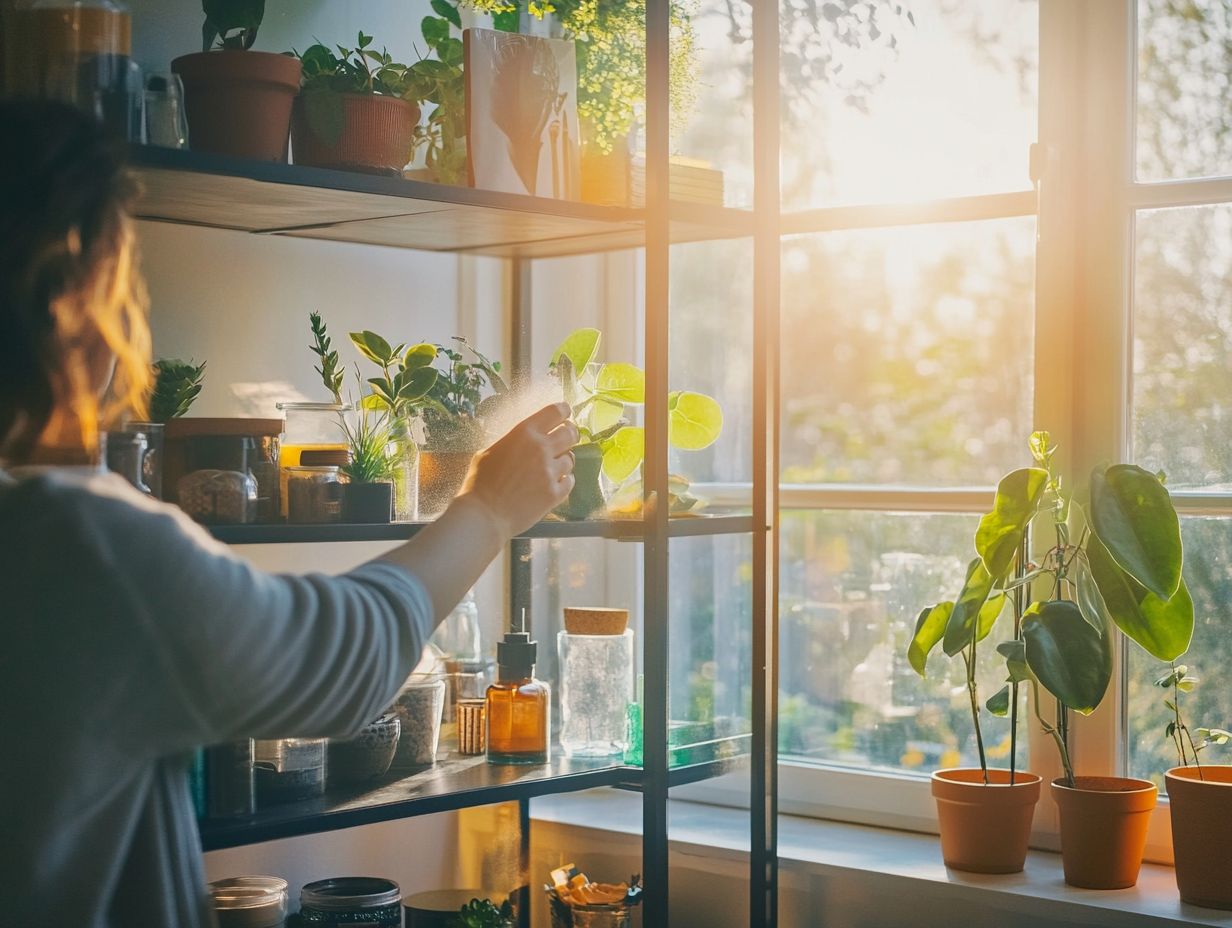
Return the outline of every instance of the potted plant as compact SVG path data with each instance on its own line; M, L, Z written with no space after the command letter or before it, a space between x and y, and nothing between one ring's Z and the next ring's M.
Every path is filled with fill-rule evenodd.
M464 186L468 182L466 138L467 128L463 43L451 34L451 26L461 29L462 24L457 5L449 0L434 0L432 7L440 16L425 16L421 21L421 33L430 55L410 66L413 94L421 104L430 104L434 107L422 125L415 127L415 145L424 149L424 170L431 182Z
M621 362L599 364L596 359L601 338L600 330L585 327L570 333L551 356L551 370L561 383L581 437L573 450L575 485L568 500L556 512L570 521L591 518L608 503L600 477L606 478L613 487L610 513L617 516L640 517L642 496L641 468L645 457L644 429L631 423L626 410L644 404L645 374L634 365ZM669 445L680 450L701 450L714 443L721 433L723 422L721 407L711 396L689 391L673 391L668 395ZM678 514L694 509L700 501L689 494L689 481L674 474L669 480L670 510Z
M373 37L360 31L355 49L337 46L337 54L320 42L309 47L303 53L293 52L302 62L302 87L292 110L291 135L296 164L357 171L400 175L412 154L415 132L420 117L411 70L407 65L395 62L386 50L376 51L372 46Z
M435 382L438 373L430 366L436 355L435 346L425 344L392 346L378 334L367 330L350 334L351 341L364 356L379 367L381 375L367 379L372 391L359 402L360 415L372 411L382 412L387 416L393 472L394 496L394 520L409 521L418 517L418 449L412 435L412 424L417 408ZM320 362L316 369L340 409L342 376L338 354L332 347L327 328L317 313L309 315L314 339L311 349Z
M908 662L921 677L925 677L928 655L939 642L947 655L963 657L964 677L980 764L978 768L952 768L933 772L930 789L936 803L943 860L948 867L969 872L992 873L1015 873L1023 870L1041 779L1037 774L1016 770L1016 712L1011 723L1010 769L989 768L983 738L976 671L979 644L988 637L1011 599L1015 630L1021 625L1023 600L1020 586L1012 592L998 591L981 602L978 595L966 595L922 609L908 648ZM1019 577L1024 573L1026 524L1010 552L1013 561L1007 573ZM967 582L986 568L978 555L967 567ZM1001 481L1006 486L1021 478L1018 470ZM1006 705L1017 704L1017 695L1005 691Z
M288 56L252 50L264 15L265 0L201 0L204 16L202 52L176 57L171 69L182 77L192 150L257 160L286 163L292 105L300 83L300 61Z
M1212 745L1226 745L1232 738L1232 731L1216 728L1188 728L1181 706L1183 695L1191 692L1199 681L1190 674L1187 666L1173 663L1165 674L1154 682L1166 692L1165 704L1172 714L1164 733L1177 752L1178 765L1165 774L1171 819L1176 881L1183 902L1205 907L1232 910L1232 880L1229 873L1232 848L1232 766L1201 763L1199 754Z
M394 486L397 459L390 453L396 444L385 412L366 409L361 404L353 427L347 423L345 430L351 460L340 469L349 481L343 490L344 519L351 523L381 524L390 522L393 514Z
M144 481L155 498L164 499L164 475L168 470L166 434L167 422L185 416L201 392L206 364L197 365L191 361L176 359L160 359L154 363L154 380L148 404L149 421L129 421L126 431L146 434L147 450L142 463ZM183 469L183 448L178 446L175 450L178 459L175 464L181 474ZM172 468L172 477L177 475Z
M1127 463L1096 468L1091 475L1089 501L1079 506L1051 466L1055 448L1047 432L1035 432L1029 441L1035 465L1010 475L999 484L993 512L982 518L975 538L977 555L957 602L964 602L967 621L976 622L987 600L1026 582L1047 593L1024 609L1018 635L996 647L1006 659L1008 686L989 700L990 710L1005 711L1014 685L1029 684L1034 716L1058 748L1065 774L1050 785L1060 813L1063 863L1067 882L1084 888L1125 888L1136 883L1157 788L1149 781L1120 777L1075 776L1068 749L1068 711L1090 714L1102 701L1112 674L1114 626L1158 660L1173 661L1187 650L1194 625L1193 605L1181 574L1183 551L1178 518L1161 476ZM1009 577L1023 533L1039 513L1050 521L1052 546L1016 580ZM1041 705L1041 688L1056 698L1056 714L1046 718ZM1084 523L1075 542L1072 523Z
M461 487L475 454L485 446L487 437L484 420L498 408L509 389L501 373L502 363L490 359L461 336L453 336L454 346L437 345L437 378L420 405L425 437L420 462L421 504L428 518L443 510Z
M514 921L514 913L510 900L505 900L499 908L491 900L474 898L460 908L458 913L448 922L449 928L512 928Z

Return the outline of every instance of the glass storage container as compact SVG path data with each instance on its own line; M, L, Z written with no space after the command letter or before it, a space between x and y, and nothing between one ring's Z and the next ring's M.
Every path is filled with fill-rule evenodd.
M335 523L342 521L344 499L343 480L339 465L299 466L283 467L281 471L286 491L288 505L287 514L289 523L304 524Z
M209 884L219 928L283 928L288 914L288 884L284 879L268 876L245 876L218 880Z
M324 451L348 453L348 446L345 435L345 417L353 408L348 404L310 403L305 402L284 402L276 405L286 419L279 447L278 463L283 470L281 515L285 520L288 516L287 477L284 469L311 463L302 459L304 452Z
M180 482L187 475L203 470L229 472L250 477L255 487L253 510L247 521L271 522L276 520L279 490L277 477L278 437L282 430L282 420L247 418L194 418L171 419L166 425L163 440L163 484L168 493L163 498L187 508L179 494Z
M322 880L307 884L302 889L300 895L300 919L303 925L330 928L337 926L363 925L372 928L400 928L402 921L401 893L399 885L391 880L373 877L342 877Z
M634 674L633 631L627 628L619 635L573 634L565 630L559 631L557 641L560 679L561 747L567 756L604 757L623 754L627 746L627 710L633 696Z
M254 745L254 768L258 805L263 806L318 797L324 793L326 778L326 739L290 738L292 739L255 740Z

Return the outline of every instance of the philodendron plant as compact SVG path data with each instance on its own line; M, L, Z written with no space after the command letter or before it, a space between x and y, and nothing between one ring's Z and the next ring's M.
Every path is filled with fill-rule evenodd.
M618 491L631 488L640 473L645 455L645 429L630 422L629 410L645 403L645 373L635 365L622 362L601 363L596 360L602 333L595 328L582 328L570 333L551 356L551 369L561 382L565 399L570 405L581 437L578 446L596 445L602 455L602 473ZM704 449L715 442L722 432L723 418L720 404L709 395L688 391L671 391L668 395L668 441L675 449L688 451ZM672 508L676 512L691 509L698 501L688 494L688 481L673 477Z
M1102 702L1112 675L1114 626L1157 659L1172 662L1187 650L1194 626L1193 604L1181 575L1183 552L1179 520L1161 476L1129 463L1096 468L1091 475L1088 501L1077 503L1051 464L1056 448L1047 432L1035 432L1029 441L1034 465L1011 472L999 482L992 511L981 519L975 538L976 557L969 563L963 588L956 599L923 610L908 651L912 665L922 673L926 657L938 643L949 656L964 655L981 763L986 772L974 678L977 644L990 634L1002 612L1007 594L1029 589L1046 595L1027 604L1027 596L1015 595L1013 636L996 647L1007 663L1007 684L985 704L994 715L1011 714L1015 726L1019 684L1030 685L1034 715L1059 748L1067 785L1073 785L1074 773L1067 745L1067 709L1088 715ZM1045 519L1050 545L1036 563L1025 556L1024 540L1037 516ZM1046 719L1040 704L1041 687L1059 703L1055 717Z

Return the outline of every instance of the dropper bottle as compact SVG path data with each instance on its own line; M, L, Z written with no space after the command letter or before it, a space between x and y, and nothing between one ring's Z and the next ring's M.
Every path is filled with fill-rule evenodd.
M487 689L487 759L492 764L539 764L547 762L549 755L551 691L549 684L534 678L538 642L532 641L526 629L526 613L523 608L519 629L508 633L497 645L498 679Z

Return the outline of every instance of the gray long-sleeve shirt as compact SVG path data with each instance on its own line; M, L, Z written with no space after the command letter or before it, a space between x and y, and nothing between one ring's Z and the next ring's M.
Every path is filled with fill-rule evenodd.
M205 892L196 824L187 790L186 765L192 748L237 738L339 735L356 731L388 705L418 658L430 629L432 610L428 594L417 578L389 564L370 564L339 577L267 575L233 556L177 510L149 501L115 476L71 474L60 470L12 482L0 472L0 870L7 886L0 921L26 928L73 926L80 928L193 928L214 923Z

